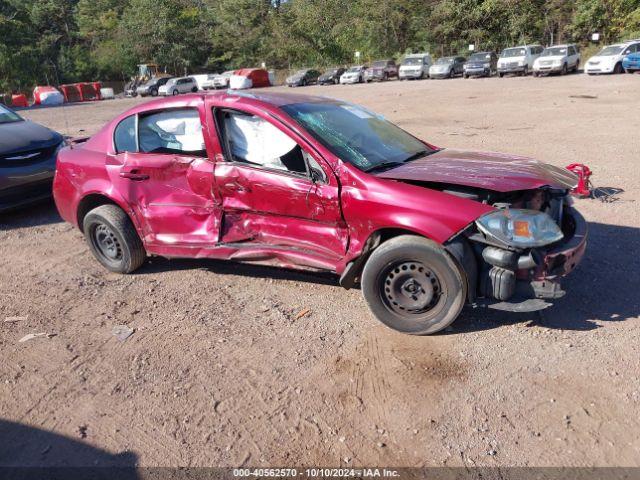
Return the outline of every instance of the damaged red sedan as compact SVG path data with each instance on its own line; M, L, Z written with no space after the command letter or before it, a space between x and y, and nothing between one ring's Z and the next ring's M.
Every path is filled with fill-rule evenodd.
M77 141L60 152L54 184L54 198L63 219L81 228L96 259L112 272L130 273L140 267L148 255L223 259L337 273L345 289L359 284L373 314L389 327L408 334L432 334L445 328L457 318L466 303L485 303L504 310L529 311L549 306L545 300L565 295L558 280L575 268L586 247L586 222L572 207L570 192L578 180L571 172L522 157L436 148L364 108L340 100L278 93L235 93L193 94L145 103L122 114L87 141Z

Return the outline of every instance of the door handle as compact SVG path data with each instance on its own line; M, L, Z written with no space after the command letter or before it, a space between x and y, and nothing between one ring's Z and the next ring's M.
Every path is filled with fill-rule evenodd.
M128 179L135 181L141 181L150 179L149 175L145 174L138 173L137 171L134 170L130 171L120 172L120 177Z

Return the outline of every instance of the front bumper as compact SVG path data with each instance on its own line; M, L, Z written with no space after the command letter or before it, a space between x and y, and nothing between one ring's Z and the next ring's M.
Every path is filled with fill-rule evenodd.
M4 168L0 169L0 212L7 211L37 202L51 197L52 193L52 184L54 176L56 163L56 154L54 153L47 158L32 165L18 166L14 168Z
M480 67L478 68L468 68L464 70L464 73L468 76L490 76L491 74L491 68L489 67Z
M450 77L451 73L450 71L440 72L442 71L436 72L430 71L428 76L432 79L442 79Z
M340 80L340 84L354 84L359 83L359 78L357 77L353 77L355 78L341 78Z
M383 71L366 71L364 75L365 82L366 81L370 81L374 80L378 81L383 80L385 75Z
M496 252L496 248L488 247L484 250L492 249L488 256L483 250L483 256L488 266L480 276L480 294L489 301L498 302L501 310L522 311L521 304L526 303L531 306L530 300L551 300L563 297L566 293L561 289L560 279L573 271L583 258L586 249L588 232L587 224L581 214L574 209L568 208L565 213L564 222L566 229L571 232L570 238L548 248L540 248L521 253L515 260L509 260L508 253L501 257L490 254ZM526 310L531 311L549 306L547 302L538 302L539 307Z
M615 66L612 66L604 64L593 64L587 63L584 70L588 74L606 74L613 73Z
M538 66L534 68L534 73L545 75L543 74L560 73L562 70L562 64L560 65L550 65Z
M400 70L399 73L399 78L402 79L418 79L424 77L429 75L421 70L412 70L406 71Z
M526 63L525 65L498 65L498 72L501 73L505 74L510 73L520 73L524 72L527 67Z

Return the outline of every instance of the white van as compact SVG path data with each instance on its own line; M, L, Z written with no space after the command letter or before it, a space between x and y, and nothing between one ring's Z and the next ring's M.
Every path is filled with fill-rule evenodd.
M429 69L433 62L430 53L419 53L417 54L412 54L405 56L400 65L399 72L399 80L412 79L417 79L428 78L429 74Z
M502 78L505 74L514 73L522 74L526 76L533 68L535 60L541 55L544 49L541 45L526 45L523 46L508 48L503 51L498 61L498 75Z

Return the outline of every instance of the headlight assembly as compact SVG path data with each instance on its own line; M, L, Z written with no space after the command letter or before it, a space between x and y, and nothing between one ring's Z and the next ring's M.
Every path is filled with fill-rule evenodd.
M479 218L476 223L481 232L503 244L518 248L528 248L544 246L553 243L562 239L564 235L558 226L550 216L543 212L533 210L515 209L505 209L490 213Z

